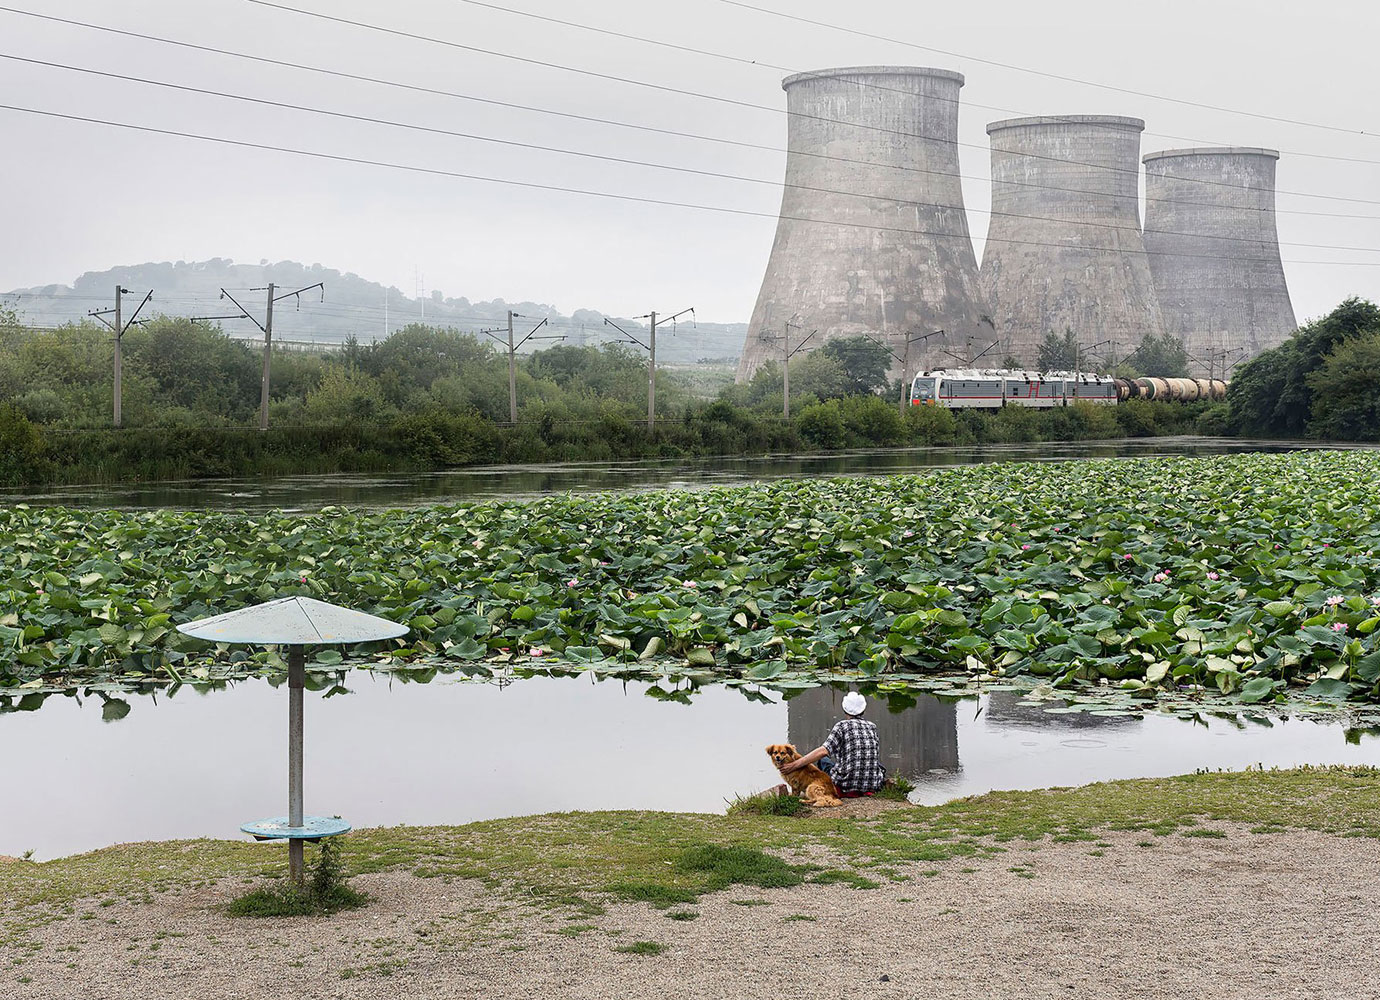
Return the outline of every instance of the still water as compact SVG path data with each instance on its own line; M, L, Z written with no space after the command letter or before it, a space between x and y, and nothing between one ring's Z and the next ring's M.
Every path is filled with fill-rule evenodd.
M326 475L58 487L43 491L0 490L0 501L127 509L304 510L323 506L388 507L499 497L521 498L553 493L666 488L691 489L780 479L901 474L954 466L1006 461L1042 461L1187 455L1195 456L1324 447L1316 442L1265 441L1184 436L1095 442L1058 442L850 451L807 456L787 455L462 468L436 473L385 475Z
M438 824L575 809L721 810L734 795L766 789L778 781L763 748L786 737L803 748L817 746L840 713L841 691L821 687L763 705L725 687L702 687L686 705L646 697L647 684L582 678L531 678L504 687L442 678L422 686L357 671L349 675L350 694L329 697L307 692L305 787L307 812L343 816L355 825ZM103 723L100 700L51 696L39 710L0 715L0 755L23 780L0 807L0 854L51 858L120 842L189 837L235 838L242 822L282 814L285 808L287 691L251 681L206 696L185 688L172 699L131 698L133 709L125 719ZM1204 724L1155 715L1141 719L1052 714L1019 705L1014 693L995 693L951 704L922 694L914 706L895 712L874 698L866 716L879 724L886 767L916 782L915 801L929 804L995 789L1026 789L1143 776L1165 776L1206 768L1338 763L1380 765L1380 739L1348 744L1341 722L1272 719L1272 724L1211 718Z

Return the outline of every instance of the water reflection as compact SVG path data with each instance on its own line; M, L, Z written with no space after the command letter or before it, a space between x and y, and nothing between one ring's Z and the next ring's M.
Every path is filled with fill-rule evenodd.
M850 451L820 455L791 455L482 467L419 474L369 475L349 474L58 487L39 492L15 489L0 490L0 501L124 509L168 508L237 510L310 509L336 504L358 507L391 507L481 498L534 496L553 493L664 488L692 489L786 478L882 475L1002 461L1055 461L1093 458L1207 455L1324 447L1316 442L1261 441L1183 436L1094 442L1056 442Z
M842 689L818 688L793 695L708 684L691 690L594 676L528 678L504 685L439 676L430 683L404 683L388 676L353 670L343 687L327 677L306 697L306 790L308 809L343 816L359 826L446 823L573 809L723 810L726 799L772 786L779 780L762 748L785 737L803 747L817 746L841 712ZM282 812L287 716L282 693L257 680L199 691L190 686L158 696L100 693L88 697L25 695L0 716L0 759L23 768L25 792L10 794L0 815L0 855L32 850L42 859L128 840L235 836L239 823ZM1380 765L1380 740L1341 721L1204 713L1190 721L1156 714L1137 719L1060 715L1016 704L1007 691L956 701L903 692L872 696L868 716L879 726L888 768L916 782L915 801L931 804L995 789L1035 788L1224 768L1338 763Z
M913 703L901 708L876 695L870 698L865 717L877 725L883 764L889 773L910 777L930 773L953 773L960 769L956 704L943 702L930 694L913 695ZM819 687L799 693L787 702L789 740L803 753L822 744L834 722L845 717L840 704L847 690L831 687Z
M1138 726L1142 720L1134 716L1098 716L1085 711L1069 712L1052 712L1048 709L1064 707L1062 702L1046 702L1039 704L1021 704L1027 699L1023 693L999 691L990 693L986 700L985 710L988 722L993 725L1020 728L1037 728L1082 730L1087 729L1112 729Z

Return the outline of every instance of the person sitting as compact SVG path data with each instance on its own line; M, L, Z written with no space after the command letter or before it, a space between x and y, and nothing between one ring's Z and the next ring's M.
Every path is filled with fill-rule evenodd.
M856 692L851 692L843 698L842 707L848 717L837 722L822 745L794 761L782 766L782 772L792 772L815 762L829 775L842 797L855 797L873 794L881 788L885 780L885 770L880 763L880 746L876 724L861 717L867 706L866 698Z

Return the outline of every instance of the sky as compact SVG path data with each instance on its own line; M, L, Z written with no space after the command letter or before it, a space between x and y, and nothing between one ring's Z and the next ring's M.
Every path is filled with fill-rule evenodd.
M1319 0L1308 5L1170 0L1150 7L1081 0L918 3L913 0L745 0L754 5L828 23L809 25L718 0L680 2L475 0L280 0L285 5L365 22L376 28L339 24L246 0L0 0L2 6L433 90L444 95L311 72L0 12L0 104L278 147L528 183L736 210L737 214L612 199L214 143L1 109L0 289L69 282L81 273L150 260L295 260L350 271L405 291L549 303L566 313L585 307L623 316L694 308L704 321L746 322L770 253L784 167L786 70L877 64L935 66L965 73L959 136L964 195L979 255L989 217L987 122L1029 114L1118 114L1145 119L1142 150L1232 144L1278 149L1278 227L1286 273L1299 321L1324 314L1348 294L1380 299L1380 264L1380 82L1372 60L1380 7L1370 0ZM15 56L416 126L410 129L167 89L16 61ZM599 160L445 134L436 130L755 178L757 183ZM514 10L700 50L689 52L534 19ZM627 124L602 124L457 98L453 93ZM702 137L769 146L758 150Z

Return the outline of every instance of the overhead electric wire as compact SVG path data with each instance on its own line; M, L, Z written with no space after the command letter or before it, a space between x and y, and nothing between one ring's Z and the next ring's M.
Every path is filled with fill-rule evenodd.
M420 132L641 167L671 171L774 187L784 187L817 193L872 200L884 200L889 204L909 207L947 209L950 205L907 199L881 199L870 193L798 184L742 175L512 140L278 101L113 72L30 58L0 51L0 58L22 63L259 105ZM1278 241L1278 245L1352 252L1380 252L1380 248ZM1155 230L1164 235L1211 239L1256 244L1261 242L1260 238L1223 236L1205 237L1201 234ZM1045 222L1048 217L983 209L972 209L979 214ZM1086 226L1123 231L1134 228L1107 223L1085 222Z
M479 0L452 0L455 2L634 42L656 46L676 51L728 61L738 64L793 74L807 72L801 69L637 35L575 21L571 21ZM978 103L966 99L950 98L937 95L926 95L927 100L998 112L1019 117L1034 117L1030 112ZM1282 149L1280 152L1295 156L1380 166L1380 160ZM1226 143L1146 130L1143 135L1207 146L1226 146ZM914 96L912 91L855 81L859 87L907 96ZM1068 122L1064 115L1039 115L1043 117ZM1086 126L1112 128L1092 122L1079 122Z
M146 34L108 26L68 19L0 5L0 12L15 13L44 20L197 51L211 53L258 63L432 95L550 116L693 140L777 153L787 152L791 155L866 166L876 166L924 174L938 174L987 183L989 178L904 165L898 165L811 151L792 151L779 146L689 132L562 111L417 85L283 60ZM1275 213L1313 217L1380 221L1380 216L1277 208ZM1099 194L1088 190L1016 181L1003 181L1016 186L1075 194ZM1147 201L1215 207L1214 203L1147 197Z
M719 103L835 125L908 138L940 142L987 151L989 147L963 142L944 136L935 136L783 109L778 107L685 89L547 61L412 32L265 0L244 0L254 5L422 42L623 84ZM1083 166L1115 173L1132 174L1139 180L1141 172L1138 164L1134 169L1110 166L1106 164L1022 151L1018 155L1032 159ZM1292 191L1277 189L1275 193L1323 200L1380 205L1380 200ZM1207 186L1244 189L1245 185L1228 182L1198 179L1194 182Z
M1375 130L1356 129L1235 109L1090 81L930 46L800 16L736 0L719 0L725 4L797 22L955 58L1075 84L1212 111L1347 134L1374 137Z
M434 176L455 178L518 187L525 189L575 194L590 197L756 218L781 219L811 224L967 240L966 236L901 227L891 227L798 217L723 206L708 205L586 189L553 184L494 177L457 171L288 147L95 118L0 103L0 109L57 119L201 141L244 148L285 153L330 161L394 169ZM1237 256L1159 252L1139 249L1123 252L1203 259L1239 260ZM1287 263L1334 266L1380 266L1380 262L1291 260ZM1017 245L1058 246L1064 249L1102 249L1075 244L1056 244L1003 238L992 241Z

